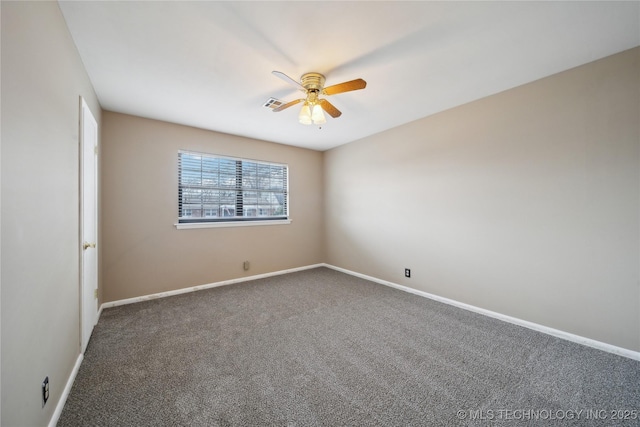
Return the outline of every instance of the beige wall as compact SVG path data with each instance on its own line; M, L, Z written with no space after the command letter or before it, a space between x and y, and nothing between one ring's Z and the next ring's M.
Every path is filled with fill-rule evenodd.
M1 1L1 112L1 139L2 143L1 176L2 213L1 220L1 338L2 342L1 381L2 392L1 421L2 426L39 426L48 424L80 352L79 299L79 97L83 95L100 124L100 107L56 2L11 2ZM46 375L50 380L50 400L42 409L40 385Z
M640 50L635 49L411 123L326 152L325 159L326 251L331 264L515 317L637 351L640 347L639 230ZM404 267L412 268L412 279L403 278Z
M102 272L103 298L106 302L319 263L324 262L323 229L323 154L319 152L109 112L104 112L102 139ZM177 153L181 149L289 164L290 186L290 215L293 221L288 225L277 225L178 230L173 226L177 221ZM249 259L252 268L243 272L242 262Z

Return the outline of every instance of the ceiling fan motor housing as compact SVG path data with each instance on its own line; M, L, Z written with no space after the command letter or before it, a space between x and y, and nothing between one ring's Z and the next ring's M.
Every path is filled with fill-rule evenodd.
M301 76L301 85L308 91L321 91L324 86L325 80L325 76L319 73L307 73Z

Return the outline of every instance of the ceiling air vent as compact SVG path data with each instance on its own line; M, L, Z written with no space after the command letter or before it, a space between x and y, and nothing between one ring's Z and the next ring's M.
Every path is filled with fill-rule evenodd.
M283 102L277 99L273 98L270 98L265 102L264 107L270 108L272 109L277 107L283 104Z

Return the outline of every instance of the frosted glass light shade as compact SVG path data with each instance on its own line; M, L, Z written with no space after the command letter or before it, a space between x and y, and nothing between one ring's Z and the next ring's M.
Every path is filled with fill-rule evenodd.
M311 118L314 124L322 124L326 123L326 119L323 113L321 106L319 104L315 104L313 108L311 116Z
M302 108L299 114L299 121L301 124L310 125L312 122L311 111L309 105L305 103Z

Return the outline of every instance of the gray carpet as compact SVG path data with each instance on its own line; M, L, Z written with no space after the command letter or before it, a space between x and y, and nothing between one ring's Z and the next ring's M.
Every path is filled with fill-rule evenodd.
M104 310L96 327L58 426L327 426L546 425L640 425L640 362L603 352L324 268L320 268ZM614 420L619 415L628 420Z

